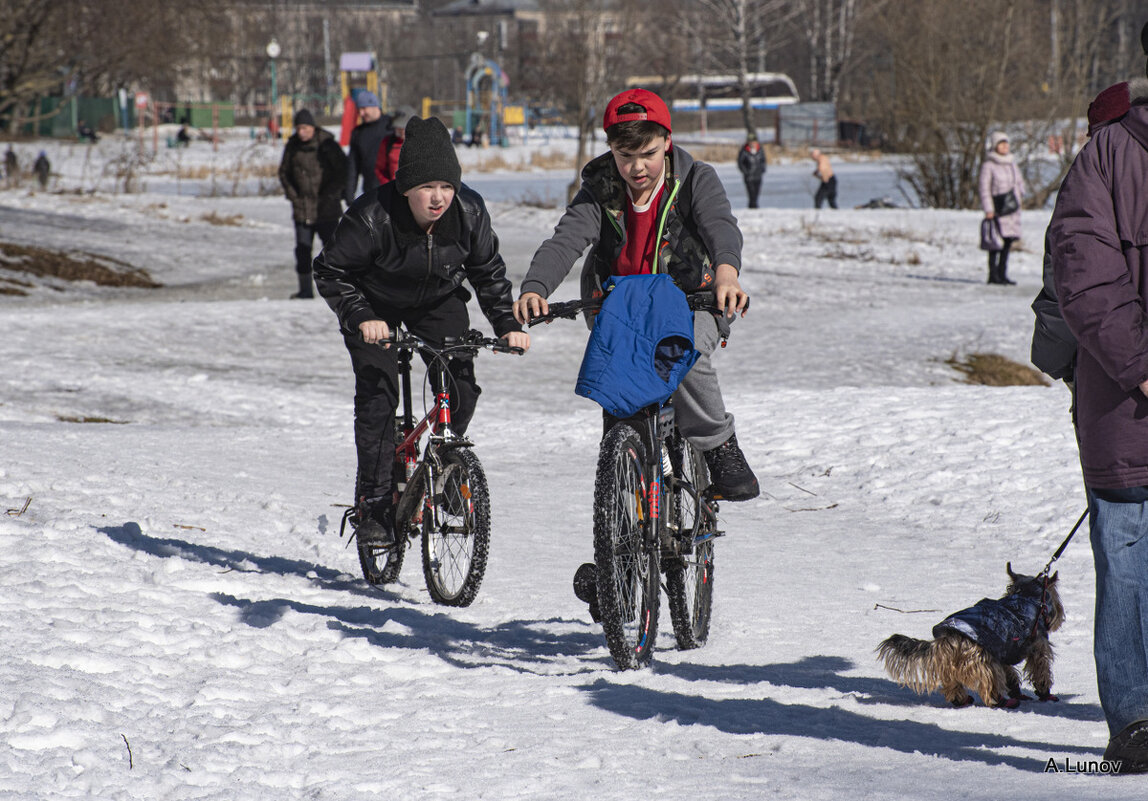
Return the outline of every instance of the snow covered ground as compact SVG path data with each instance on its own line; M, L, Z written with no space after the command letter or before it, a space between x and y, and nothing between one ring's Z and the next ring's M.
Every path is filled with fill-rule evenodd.
M52 280L32 281L26 296L0 296L0 510L0 696L0 797L26 799L634 799L1015 799L1144 797L1147 779L1083 775L1107 743L1091 657L1093 576L1086 532L1078 535L1058 564L1068 623L1054 635L1057 703L1026 703L1017 711L948 708L938 694L920 698L890 681L873 649L893 631L923 637L945 614L1004 591L1005 567L1039 572L1084 507L1064 387L970 387L944 360L989 351L1026 363L1046 212L1025 212L1023 246L1011 262L1018 287L987 287L975 211L810 209L809 163L771 164L760 210L747 210L734 166L720 165L746 237L743 283L754 303L718 360L724 393L764 492L758 501L722 506L726 537L717 544L715 618L706 648L679 653L667 629L650 669L620 674L569 583L576 565L590 557L590 499L599 421L595 406L571 392L586 332L579 323L535 329L527 357L479 356L484 395L471 431L491 482L494 536L487 577L473 607L449 610L431 603L413 557L397 586L378 592L360 579L356 555L336 534L354 477L350 367L326 304L285 300L292 289L290 209L266 175L233 182L228 166L277 162L277 148L243 141L165 152L137 178L145 192L116 193L112 165L132 148L111 138L94 148L46 143L17 146L23 160L45 146L59 171L48 194L23 188L0 191L0 241L97 253L147 269L163 288L127 291ZM568 171L469 172L463 178L486 194L516 283L561 211L524 204L564 188ZM891 164L838 161L844 208L895 192ZM160 174L177 160L198 173ZM558 296L576 296L574 277Z

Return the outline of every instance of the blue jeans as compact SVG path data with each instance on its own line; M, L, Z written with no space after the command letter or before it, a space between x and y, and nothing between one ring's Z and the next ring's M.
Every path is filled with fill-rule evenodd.
M1096 601L1094 647L1099 695L1111 733L1115 735L1132 722L1148 719L1148 487L1135 487L1121 490L1089 489L1090 530L1096 573Z

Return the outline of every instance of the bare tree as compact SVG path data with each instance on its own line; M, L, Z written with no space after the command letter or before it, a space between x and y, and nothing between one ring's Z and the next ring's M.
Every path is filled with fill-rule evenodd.
M1029 115L1031 128L1030 135L1021 152L1022 168L1032 190L1028 202L1041 207L1060 185L1076 153L1075 143L1083 136L1083 119L1089 100L1108 83L1127 78L1131 47L1140 23L1127 0L1049 0L1047 16L1049 51L1042 101ZM1046 141L1053 143L1052 151L1057 157L1054 171L1047 170L1046 161L1022 157L1037 149L1044 150Z
M868 34L876 40L874 62L882 68L872 83L874 106L882 110L879 123L893 148L908 154L911 162L900 174L923 204L943 208L967 208L976 205L978 175L988 133L1017 111L1018 88L1037 84L1044 67L1043 52L1033 39L1046 40L1043 33L1032 25L1038 0L1018 0L1003 4L996 0L924 0L897 6L897 13L872 18Z
M756 129L751 102L752 90L750 73L763 71L766 56L772 44L768 34L780 30L787 18L797 11L788 0L697 0L702 12L699 21L710 33L707 40L719 67L730 69L737 77L742 104L743 123L747 133L754 133Z
M837 103L840 96L844 70L851 60L857 19L867 0L790 0L791 9L800 22L800 28L808 46L810 99ZM884 4L883 0L868 0L871 12Z
M574 115L577 127L577 141L574 178L567 190L567 199L571 200L580 187L582 167L587 160L588 147L600 126L601 115L611 95L624 88L626 76L644 54L627 48L626 43L643 40L638 32L640 4L622 4L601 0L562 0L550 7L544 39L546 51L550 56L544 68L550 76L549 84L562 88L563 101Z
M6 30L0 37L0 122L10 130L18 128L22 117L26 116L31 102L61 84L63 75L56 45L56 33L61 24L65 0L0 0L0 19L4 20Z

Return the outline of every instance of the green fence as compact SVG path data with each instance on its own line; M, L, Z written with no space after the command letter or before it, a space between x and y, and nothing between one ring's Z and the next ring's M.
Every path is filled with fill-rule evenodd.
M75 137L78 124L81 119L97 130L107 130L119 127L118 104L114 98L73 97L69 98L43 97L26 108L22 118L32 121L22 123L19 130L22 135L64 138Z

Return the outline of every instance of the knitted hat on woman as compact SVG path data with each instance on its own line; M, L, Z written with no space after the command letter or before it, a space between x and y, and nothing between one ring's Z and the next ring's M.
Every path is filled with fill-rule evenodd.
M396 189L401 193L426 183L434 181L444 181L450 183L457 193L461 185L461 167L454 149L449 131L436 116L425 120L412 116L406 124L405 137L400 153L395 179Z

